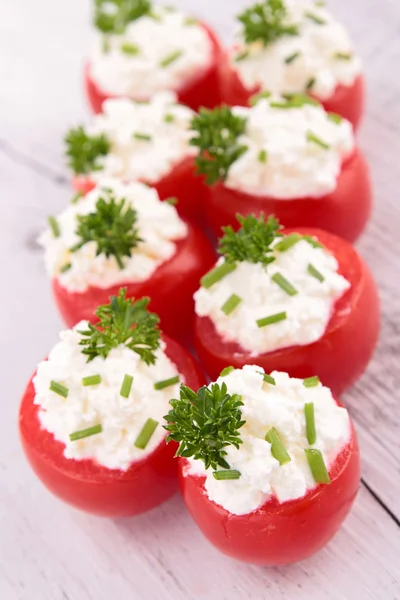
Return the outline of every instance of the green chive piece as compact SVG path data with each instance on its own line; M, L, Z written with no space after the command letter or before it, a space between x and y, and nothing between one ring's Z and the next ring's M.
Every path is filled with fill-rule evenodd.
M71 204L76 204L84 195L82 191L78 191L72 198L71 200Z
M64 265L60 268L60 273L64 273L71 269L72 266L71 263L68 263Z
M160 67L165 68L172 64L182 56L183 52L182 50L176 50L161 60L160 65Z
M302 236L304 240L308 242L312 247L316 248L320 248L324 247L319 243L317 239L312 236L307 235L303 235L305 236Z
M221 308L222 312L226 315L228 315L232 313L242 301L242 298L235 294L234 294L230 296L230 297L223 305Z
M67 387L60 383L53 380L51 380L50 384L49 389L59 395L67 399L69 391Z
M297 233L293 233L286 236L281 240L281 241L276 244L275 243L274 249L280 252L284 252L290 249L302 239L301 235Z
M323 275L311 264L309 264L307 269L309 274L313 276L315 278L322 283L325 279Z
M190 17L189 17L184 20L184 25L189 26L194 26L199 24L199 22L196 18Z
M300 56L300 52L298 51L295 52L285 58L285 62L286 64L290 64Z
M314 86L316 82L316 81L315 77L311 77L306 84L306 90L311 90Z
M82 379L82 383L84 387L90 386L97 385L101 383L101 377L98 373L97 375L95 375L84 377Z
M139 132L135 132L133 135L133 136L136 140L143 141L151 141L152 139L152 137L150 135Z
M171 123L175 121L175 116L173 114L169 113L166 113L164 117L164 121L167 123Z
M205 275L201 278L200 282L201 286L207 289L216 283L235 270L237 267L236 263L225 262L210 271Z
M77 431L69 435L70 441L76 441L101 433L103 429L101 424L100 424L87 428L83 430Z
M262 328L269 325L280 322L287 319L287 313L285 312L280 312L282 313L277 313L264 318L260 319L256 321L258 328Z
M281 466L291 461L291 458L281 439L277 430L273 426L265 436L265 440L271 444L271 453L274 458L279 462Z
M124 377L121 387L120 391L120 395L125 398L128 398L130 394L133 382L133 376L126 374Z
M271 92L267 91L263 91L254 95L250 98L250 105L253 106L257 104L261 99L267 99L271 97ZM271 105L272 107L272 102Z
M241 474L238 470L231 469L229 470L223 470L215 471L214 470L213 475L215 479L220 481L227 480L236 480L240 478Z
M298 292L290 282L280 273L275 273L271 278L276 284L280 286L283 291L290 296L295 296Z
M267 161L267 156L268 158L267 152L265 149L261 149L258 155L258 161L262 163L266 163Z
M312 131L308 131L307 134L307 140L310 142L314 143L322 148L326 150L330 149L330 145L329 145L318 137Z
M123 42L120 47L121 51L125 54L132 56L136 55L140 53L140 48L136 45L129 42Z
M161 16L153 11L152 11L148 13L148 17L151 18L156 21L161 23L163 20Z
M352 55L349 53L338 52L334 54L334 58L335 58L339 60L343 60L348 61L352 59Z
M137 437L134 443L134 447L141 449L145 449L149 442L154 432L158 425L158 421L157 421L149 417Z
M305 378L303 381L303 383L304 387L309 388L317 386L320 382L319 377L317 376L312 376L314 377Z
M343 120L343 118L339 115L333 112L328 112L327 115L328 119L336 124L340 124Z
M263 377L264 382L268 383L272 385L276 385L276 382L274 378L270 375L266 373L260 373Z
M249 57L250 52L247 48L236 55L234 59L236 63L237 62L240 62L244 60Z
M327 22L326 21L314 13L308 11L304 13L304 16L309 19L315 23L319 25L323 25Z
M326 2L323 0L319 0L315 1L315 6L320 7L324 7L326 6Z
M60 228L58 222L55 217L51 216L49 217L48 218L48 222L53 234L53 237L56 238L60 237Z
M331 482L323 457L320 451L316 449L305 449L304 451L312 474L314 479L316 483L326 484L330 484Z
M220 376L221 377L227 376L228 375L236 369L232 366L228 366L221 371Z
M306 424L306 430L307 440L310 445L313 445L316 441L316 431L315 422L314 407L314 403L307 403L304 405L304 409Z
M178 198L174 197L171 197L167 199L166 198L165 202L170 205L174 206L178 204Z
M154 389L157 390L162 390L166 388L176 384L179 383L179 377L178 375L171 378L157 382L154 385Z

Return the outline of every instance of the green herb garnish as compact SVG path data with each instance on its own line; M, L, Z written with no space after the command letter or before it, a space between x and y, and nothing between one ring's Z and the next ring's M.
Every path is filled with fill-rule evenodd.
M122 397L127 399L129 397L133 383L133 376L125 373L124 377L120 390L120 394Z
M258 154L258 161L262 163L266 163L267 161L268 155L266 150L265 149L261 149Z
M221 371L220 376L221 377L227 376L228 375L236 369L232 366L228 366Z
M199 153L196 162L198 172L205 175L207 183L211 185L226 178L231 165L247 150L247 146L239 143L238 138L245 132L246 124L246 118L234 115L230 107L223 106L212 109L201 108L198 115L193 118L191 128L197 135L191 139L190 144L199 148Z
M130 56L134 56L140 53L140 48L136 45L132 43L128 42L123 42L120 47L121 51L125 54L126 54Z
M287 319L287 313L285 312L280 312L282 313L277 313L273 315L260 319L256 321L258 328L262 328L266 326L280 322Z
M271 92L267 91L264 90L254 95L250 98L250 104L251 106L255 106L259 101L263 99L267 99L271 97Z
M97 374L97 375L88 376L82 378L82 385L86 387L90 386L99 385L101 382L101 375Z
M236 53L235 59L234 57L235 62L240 62L244 60L248 57L250 53L249 49L247 49L240 51L237 55Z
M230 469L228 470L223 470L215 471L213 472L213 476L216 480L220 481L227 480L236 480L240 478L241 474L238 470Z
M262 42L266 46L283 36L292 36L298 34L298 26L286 22L287 12L283 0L264 0L253 5L238 16L238 20L243 24L243 35L245 42L249 44L258 41Z
M201 278L200 282L201 286L207 289L225 277L225 276L234 271L237 267L235 263L224 262L210 271L205 275Z
M305 88L308 91L310 91L314 86L316 82L316 78L315 77L311 77L307 82Z
M297 233L293 233L283 237L282 240L275 244L274 249L280 252L284 252L288 250L298 243L304 237Z
M313 236L307 235L302 235L303 239L307 241L309 244L315 248L322 248L323 246L323 245L319 243L317 239L316 240Z
M145 15L148 15L151 11L151 2L148 0L95 0L94 19L94 26L104 33L120 34L124 32L127 25L131 22L136 20Z
M65 273L71 269L72 265L71 263L67 263L60 268L60 273Z
M323 457L320 451L316 449L305 449L304 451L312 474L314 479L316 483L326 484L330 484L331 482Z
M97 434L101 433L103 429L101 424L98 424L83 430L77 431L69 435L70 441L77 441Z
M133 135L133 136L136 140L143 141L152 141L152 137L150 135L143 133L139 132L135 132Z
M67 399L69 391L67 387L60 383L53 380L50 383L49 389L55 393Z
M307 131L307 139L308 141L313 143L326 150L330 149L330 145L325 142L322 140L311 131Z
M304 407L305 418L306 422L306 430L307 440L310 445L313 445L316 441L316 431L315 422L314 407L314 403L306 403Z
M272 385L276 385L276 382L274 378L270 375L266 373L260 373L263 377L263 381Z
M175 441L180 443L176 456L192 457L203 461L207 470L210 466L215 470L219 467L231 469L225 458L227 454L225 448L230 445L238 448L242 441L240 437L239 429L244 425L240 408L243 404L241 396L228 394L226 383L219 384L213 383L210 388L204 387L200 388L197 393L186 386L181 385L180 392L180 398L169 401L173 409L164 417L167 423L165 429L170 432L165 441Z
M88 323L87 329L78 331L82 337L80 344L83 348L82 353L88 356L88 362L99 356L105 359L111 350L122 344L138 354L146 364L154 364L156 360L156 352L160 344L160 332L157 326L159 321L158 316L148 311L149 298L145 298L135 301L126 297L126 288L122 288L117 296L111 296L109 304L100 306L95 312L98 321L95 325Z
M298 51L295 52L285 58L285 62L286 64L290 64L296 60L300 55L301 53Z
M77 204L79 201L84 195L82 191L77 191L74 195L71 200L71 204Z
M149 442L158 425L158 421L151 418L148 418L142 429L138 435L135 441L134 446L139 449L145 449Z
M54 238L59 238L60 236L60 228L58 222L55 217L51 216L48 217L48 222L52 232Z
M179 383L179 376L175 376L168 379L159 381L154 384L154 389L157 390L162 390L166 388L176 384Z
M352 58L352 54L350 53L338 52L334 54L334 58L335 58L339 60L350 61Z
M193 17L188 17L184 19L184 24L188 26L194 26L199 24L199 20Z
M285 101L274 101L270 102L270 106L274 108L285 109L289 109L300 108L306 105L320 106L319 102L313 98L304 94L284 94Z
M165 200L166 203L172 206L176 206L178 203L178 198L176 197L170 197Z
M173 114L169 113L166 113L164 117L164 122L169 123L171 123L175 121L175 116Z
M161 68L166 68L177 60L182 56L183 52L182 50L177 50L173 52L172 52L161 60L159 64Z
M311 264L309 264L307 269L309 274L315 278L320 282L322 283L325 279L323 275Z
M328 112L327 115L328 119L336 124L340 124L343 120L343 118L339 115L333 112Z
M235 294L232 294L228 299L223 305L221 308L222 312L226 315L228 315L232 313L242 301L242 298Z
M265 436L265 440L271 444L271 453L273 457L277 460L281 466L291 461L291 458L281 439L277 430L273 426Z
M290 296L294 296L299 292L294 287L282 274L277 272L271 278L284 292Z
M313 377L305 378L303 381L303 383L304 387L308 388L317 386L320 382L318 376L311 376Z
M308 11L304 13L304 16L315 23L319 25L323 25L327 22L319 16L314 13Z
M102 169L97 160L110 152L110 142L107 137L103 134L92 136L87 135L83 127L81 126L76 128L70 129L65 138L66 148L66 154L69 166L75 174L83 174Z

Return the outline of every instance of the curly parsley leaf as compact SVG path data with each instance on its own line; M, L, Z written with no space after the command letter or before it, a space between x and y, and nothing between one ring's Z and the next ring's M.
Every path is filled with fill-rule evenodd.
M243 24L243 36L246 43L249 44L257 41L261 42L266 46L283 36L291 36L298 35L298 26L286 22L287 13L285 5L283 0L266 0L263 2L258 2L239 15L238 20Z
M105 34L120 34L124 32L129 23L151 13L152 6L150 0L95 0L94 13L94 26Z
M82 174L101 169L101 167L98 163L99 158L108 154L110 150L111 144L107 137L103 134L96 136L91 136L87 135L83 127L79 126L76 128L71 128L65 137L66 151L69 166L75 174Z

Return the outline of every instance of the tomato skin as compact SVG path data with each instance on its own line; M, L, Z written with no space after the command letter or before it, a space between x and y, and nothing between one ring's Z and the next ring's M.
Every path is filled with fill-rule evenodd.
M212 108L219 105L221 101L220 91L219 72L218 65L221 59L222 53L222 48L219 40L215 33L206 25L202 22L201 26L205 29L212 44L212 57L209 66L190 77L180 89L174 90L177 95L177 101L182 104L186 105L196 111L201 107ZM118 97L103 91L99 88L92 78L90 72L90 65L88 62L85 67L84 76L84 85L89 104L93 112L97 114L101 112L103 103L106 99ZM139 97L138 100L144 100Z
M371 212L372 194L368 165L360 152L356 150L352 156L343 164L341 172L337 180L337 187L332 193L320 198L307 198L288 200L279 200L265 196L255 196L226 187L223 183L219 182L209 188L205 198L206 219L215 236L219 237L221 233L221 226L230 225L237 230L240 226L236 218L237 213L244 215L253 214L258 215L262 212L267 215L273 214L287 227L310 227L324 229L342 237L353 243L365 228Z
M133 516L146 511L162 503L175 493L178 487L177 470L177 461L173 458L178 446L173 442L167 444L163 441L151 454L139 461L135 461L127 471L111 470L88 459L82 460L66 459L63 453L65 444L55 440L52 434L41 427L38 415L39 407L33 403L35 392L31 378L22 399L19 414L19 425L20 437L25 454L34 472L49 490L59 498L77 508L97 515L111 517ZM191 355L177 343L166 336L162 336L166 343L166 353L184 377L187 385L196 389L204 384L204 377Z
M298 233L316 236L320 241L336 258L339 264L339 272L351 282L351 287L336 303L332 317L322 338L313 343L302 346L294 346L254 356L240 347L237 343L224 341L219 335L210 319L196 316L195 323L195 345L199 359L213 381L218 377L223 368L230 365L240 369L247 364L255 364L261 366L268 373L274 370L287 372L291 377L302 378L317 375L325 386L330 388L337 398L360 377L366 368L373 354L379 336L380 320L380 313L378 291L373 278L366 264L349 243L327 232L311 229L297 228Z
M325 100L315 97L324 107L327 111L336 113L349 120L356 130L359 125L364 111L365 99L365 85L363 76L359 75L354 81L351 86L338 85L333 94ZM249 106L251 97L261 91L259 85L249 90L242 82L238 74L230 65L226 54L220 62L220 70L221 102L233 106Z
M188 236L183 240L177 240L176 245L177 249L175 255L159 267L148 280L141 282L129 282L103 289L96 287L90 288L84 292L69 292L60 285L58 279L52 279L53 294L59 310L67 326L72 327L81 320L88 320L95 323L94 311L99 305L108 304L110 295L117 295L121 287L127 287L127 297L133 297L138 298L146 296L150 297L149 309L160 316L160 328L173 338L186 343L190 342L193 328L194 310L193 294L198 288L201 276L209 270L215 261L215 255L214 251L202 232L192 225L188 224Z
M186 505L194 520L204 535L218 550L231 557L244 562L266 566L285 565L300 561L319 551L337 532L349 511L358 491L360 476L360 459L357 438L353 426L350 442L340 453L329 471L332 483L328 485L318 485L314 490L310 490L304 497L281 504L275 499L270 500L257 510L245 515L234 515L209 499L204 486L205 478L186 474L185 468L189 462L185 459L179 459L179 475L181 492Z

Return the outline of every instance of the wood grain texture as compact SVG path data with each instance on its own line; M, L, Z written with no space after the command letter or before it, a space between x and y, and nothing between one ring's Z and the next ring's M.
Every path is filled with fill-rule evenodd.
M40 251L35 240L48 214L62 209L71 194L62 154L62 136L68 127L88 118L81 83L82 60L89 37L90 0L53 1L3 0L0 24L0 160L1 201L0 270L2 275L0 355L2 359L3 408L0 423L0 600L110 600L257 599L341 600L354 599L400 600L400 535L395 520L400 518L400 438L400 379L399 366L400 344L399 260L400 248L397 172L400 153L400 81L396 75L400 56L400 6L397 0L332 0L329 5L349 26L365 62L369 96L367 117L360 133L360 143L371 163L376 200L373 220L358 246L379 282L382 302L382 336L376 355L365 376L345 397L357 426L363 457L363 476L367 485L388 509L384 508L364 485L353 511L334 541L317 556L298 565L280 569L263 569L234 563L217 553L202 537L177 497L153 512L133 520L108 521L91 518L66 508L51 497L34 477L23 458L16 433L18 399L33 368L55 342L61 323L54 309ZM233 29L232 15L248 2L244 0L179 0L177 5L195 10L229 39Z

